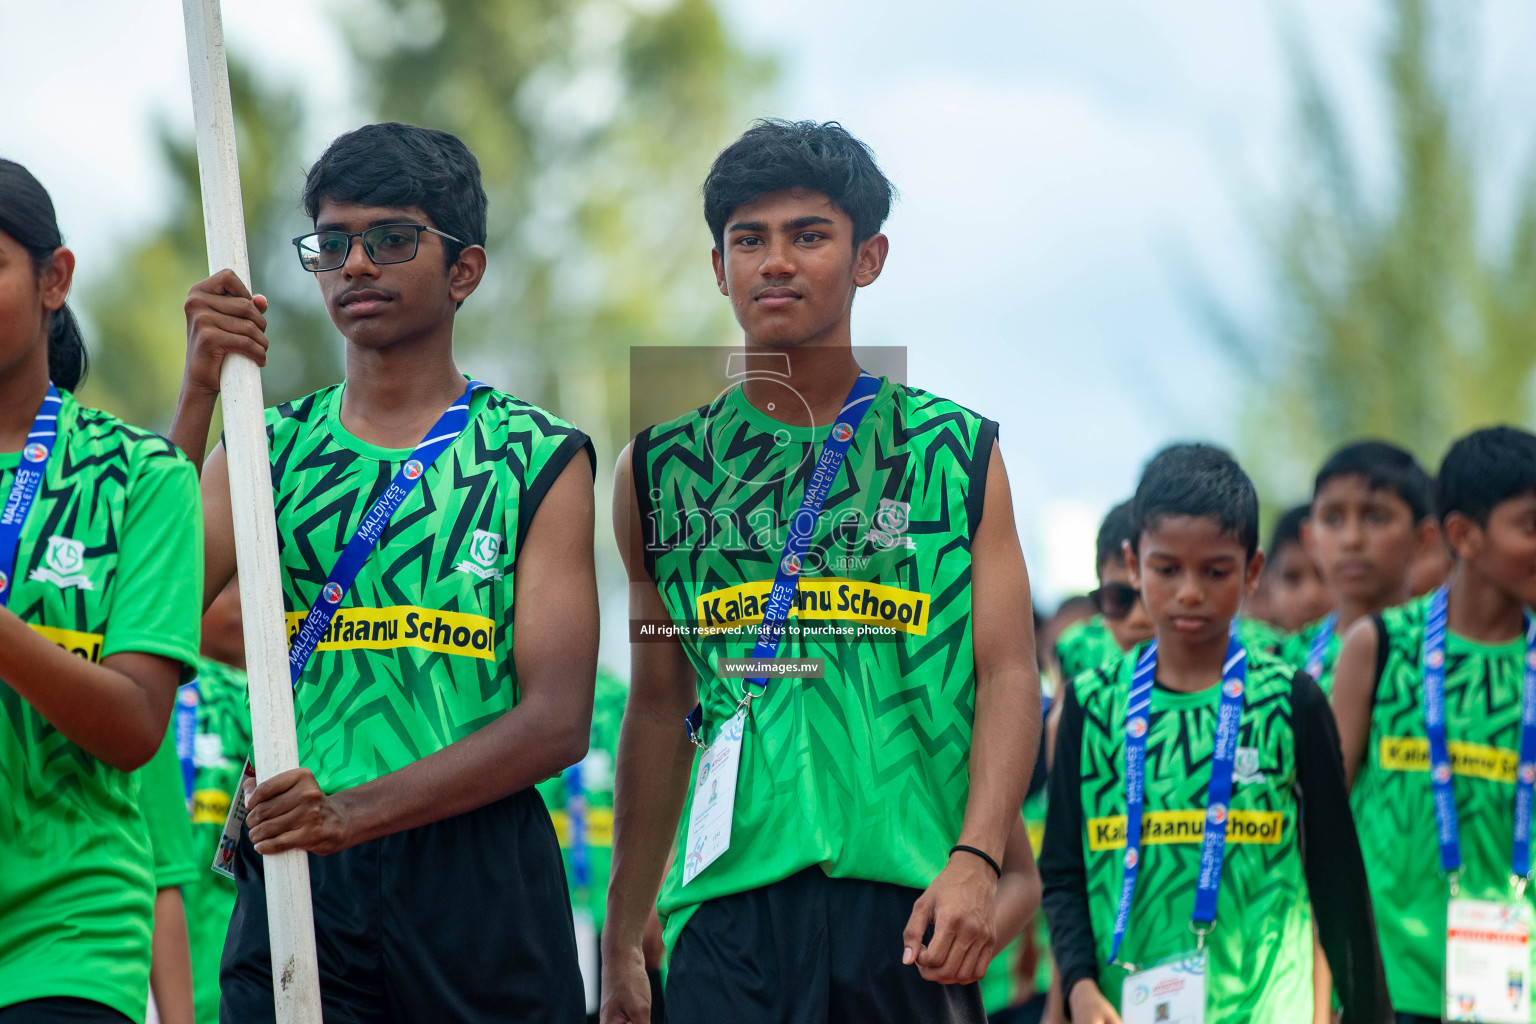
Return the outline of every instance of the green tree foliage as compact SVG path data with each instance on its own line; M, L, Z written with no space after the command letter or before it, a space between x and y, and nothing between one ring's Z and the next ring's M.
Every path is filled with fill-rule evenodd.
M1348 143L1339 103L1324 85L1304 45L1293 45L1300 160L1288 175L1288 192L1265 233L1279 315L1270 329L1251 331L1218 317L1219 334L1256 378L1249 453L1260 474L1290 493L1302 493L1309 470L1331 449L1350 439L1373 435L1401 442L1433 468L1453 437L1484 424L1533 421L1533 373L1536 369L1536 190L1528 179L1512 196L1493 187L1478 145L1475 112L1462 74L1471 62L1466 8L1427 0L1391 0L1391 29L1379 66L1391 123L1391 175L1386 188L1363 172L1360 155Z
M84 300L92 368L82 396L90 403L117 413L131 422L162 430L167 429L181 382L186 332L182 307L189 287L208 274L196 153L189 126L160 125L159 144L172 183L166 194L174 197L163 222L124 244L110 273L91 273ZM254 288L272 300L267 321L272 363L264 375L265 396L273 403L299 395L341 374L341 345L310 280L300 271L289 240L306 225L298 203L305 157L299 150L303 111L297 92L264 87L246 64L232 57L229 68Z

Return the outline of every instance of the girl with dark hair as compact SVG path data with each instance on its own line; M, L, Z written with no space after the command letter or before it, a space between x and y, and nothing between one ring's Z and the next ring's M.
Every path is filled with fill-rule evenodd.
M148 999L155 877L136 770L163 746L178 681L189 677L197 656L202 568L201 521L195 474L189 462L165 440L77 403L71 392L85 375L86 355L77 324L65 304L74 268L74 255L63 246L50 197L21 165L0 159L0 866L0 1024L144 1021Z

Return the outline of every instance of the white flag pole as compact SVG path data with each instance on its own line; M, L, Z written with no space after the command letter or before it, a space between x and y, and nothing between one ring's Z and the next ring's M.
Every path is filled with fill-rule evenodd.
M231 355L223 361L220 385L252 715L253 752L258 780L299 767L287 653L288 647L280 585L276 528L259 368L247 357ZM187 46L210 273L229 267L249 286L250 276L232 110L219 0L183 0ZM319 988L307 855L300 850L264 857L277 1024L321 1024Z

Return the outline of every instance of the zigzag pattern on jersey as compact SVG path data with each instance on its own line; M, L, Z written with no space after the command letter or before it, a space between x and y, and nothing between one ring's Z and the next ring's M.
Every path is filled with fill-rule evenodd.
M1233 811L1279 812L1283 817L1280 843L1228 843L1225 849L1216 930L1211 941L1215 974L1240 966L1240 978L1266 978L1294 953L1281 938L1279 923L1308 899L1299 866L1292 705L1292 667L1263 653L1250 650L1244 708L1239 731L1238 748L1257 748L1262 782L1235 780L1230 806ZM1200 842L1144 844L1123 957L1139 964L1183 951L1193 944L1188 930L1201 854ZM1125 815L1124 760L1124 718L1131 668L1143 648L1138 647L1119 661L1082 675L1074 685L1083 710L1081 789L1084 819ZM1217 701L1190 708L1157 709L1155 697L1146 753L1146 811L1205 811L1214 741ZM1107 956L1124 873L1124 847L1094 851L1083 837L1090 909L1101 958Z
M398 769L489 723L517 703L517 682L511 654L514 616L511 579L520 544L539 498L578 447L590 447L583 433L541 409L493 389L477 393L474 402L483 404L460 439L442 454L390 521L337 614L343 620L349 609L406 606L487 617L495 624L494 658L485 659L416 648L320 650L313 655L295 692L300 714L300 760L337 783L353 784ZM267 412L286 610L307 611L363 516L392 481L400 463L364 458L334 440L327 425L331 403L341 401L339 384ZM502 537L501 580L482 578L457 570L477 529Z
M754 715L776 719L787 703L797 703L819 771L841 799L851 798L856 784L847 752L865 733L851 718L868 714L891 743L861 756L879 795L909 806L937 800L930 783L917 778L964 779L969 749L974 693L970 632L970 538L982 495L971 491L985 471L995 425L961 406L918 389L886 382L874 401L825 502L820 524L807 550L808 566L845 556L870 559L859 572L830 568L806 575L844 576L932 594L928 633L889 642L842 636L784 639L781 657L820 657L828 660L826 677L773 686L754 706ZM728 408L729 396L642 434L636 450L645 452L645 487L662 492L645 523L648 564L673 621L697 625L697 595L750 581L772 580L790 514L797 508L820 451L819 443L792 441L784 446ZM717 656L740 657L750 653L751 640L686 639L684 646L697 672L708 723L723 720L735 703L734 681L716 678L712 666ZM851 507L873 514L883 499L910 503L907 533L915 547L883 549L836 516ZM768 544L722 549L721 538L753 537L755 512L783 525ZM756 483L793 459L799 465L779 479ZM929 805L927 812L949 816L950 810Z
M1352 800L1371 868L1383 861L1369 855L1388 836L1395 864L1406 868L1401 837L1421 834L1430 840L1423 857L1428 877L1438 877L1439 867L1428 771L1385 771L1381 764L1381 740L1386 737L1424 737L1422 648L1428 597L1383 613L1388 652L1377 687L1365 768ZM1494 658L1460 645L1453 638L1447 643L1445 673L1445 715L1448 739L1518 751L1523 674L1520 658ZM1467 883L1502 883L1509 870L1514 786L1457 774L1454 781Z
M130 471L134 465L158 459L185 460L181 453L163 437L127 424L109 414L79 405L67 395L60 413L60 441L53 450L44 481L24 529L15 572L18 583L12 597L32 596L30 600L9 606L23 621L86 633L104 634L112 601ZM10 688L0 681L0 716L26 756L0 756L0 785L20 794L20 800L0 814L43 812L57 804L76 802L83 788L104 786L120 774L72 743ZM93 590L25 587L19 583L44 563L48 538L57 535L80 540L92 569ZM0 471L0 494L8 493L14 470Z

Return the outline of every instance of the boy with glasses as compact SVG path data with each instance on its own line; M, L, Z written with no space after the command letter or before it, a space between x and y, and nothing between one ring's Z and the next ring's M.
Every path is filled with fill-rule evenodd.
M486 200L474 156L452 134L398 124L378 124L339 137L309 171L303 199L316 231L295 241L301 267L313 273L332 319L346 340L346 380L267 413L301 768L244 788L247 815L235 859L237 898L221 968L224 1022L274 1019L262 856L294 848L309 851L325 1019L580 1022L583 996L562 861L551 820L533 785L581 759L588 747L595 673L598 611L593 562L593 453L585 434L545 411L461 375L453 351L454 311L476 290L486 267ZM173 436L188 455L202 456L223 355L236 351L265 363L265 302L226 270L194 287L188 299L189 355ZM235 571L225 453L215 447L202 474L208 544L205 595L211 601ZM364 520L382 515L388 522L359 569L339 557ZM392 515L375 503L405 491Z

